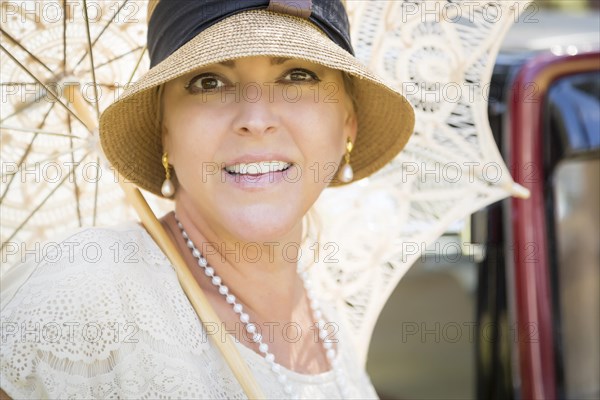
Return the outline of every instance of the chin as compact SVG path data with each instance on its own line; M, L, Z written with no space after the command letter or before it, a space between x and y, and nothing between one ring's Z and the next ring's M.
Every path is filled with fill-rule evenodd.
M294 229L301 225L303 213L299 210L293 211L284 207L278 207L275 211L272 206L268 207L253 206L239 209L228 218L231 226L232 226L231 233L243 241L248 242L276 242L293 233Z

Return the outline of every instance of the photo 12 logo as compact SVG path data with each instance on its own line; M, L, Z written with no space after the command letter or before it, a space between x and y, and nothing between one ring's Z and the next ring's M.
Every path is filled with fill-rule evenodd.
M86 19L91 23L97 23L103 21L112 21L112 23L140 23L141 11L140 3L133 1L103 1L93 0L84 2L80 0L50 1L38 1L23 0L19 1L2 1L2 15L1 21L4 25L12 19L24 24L30 21L37 23L51 24L64 22L71 23Z
M467 1L457 2L425 1L405 2L403 5L402 22L405 23L414 18L419 18L423 22L432 22L463 23L467 21L472 24L481 19L488 23L498 23L503 16L505 10L512 10L514 22L533 23L540 22L535 17L539 10L539 6L533 1Z
M80 322L74 321L62 321L64 322L51 321L44 323L29 321L20 323L9 321L3 321L1 324L1 344L5 344L13 342L46 344L51 343L131 343L136 343L139 341L135 336L139 331L138 326L131 322L95 321Z

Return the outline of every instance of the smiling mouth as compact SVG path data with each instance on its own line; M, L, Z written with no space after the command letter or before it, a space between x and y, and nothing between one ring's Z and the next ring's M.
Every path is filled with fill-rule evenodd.
M287 171L293 164L291 163L280 161L265 161L263 162L241 163L225 167L224 170L229 174L233 176L257 176L270 173L274 173Z

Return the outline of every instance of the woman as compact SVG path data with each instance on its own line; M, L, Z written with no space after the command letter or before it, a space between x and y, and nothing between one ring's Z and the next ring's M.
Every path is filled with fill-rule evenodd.
M101 115L101 144L109 161L124 176L157 195L174 199L176 209L161 220L222 322L222 326L202 325L188 302L167 259L140 225L126 224L109 229L86 229L67 238L61 243L73 251L59 253L49 261L27 264L3 281L2 387L11 397L244 398L244 393L212 343L228 333L239 339L238 348L268 398L365 398L377 396L363 368L353 354L352 328L340 323L339 312L311 282L318 280L318 269L304 269L297 244L302 242L305 215L326 187L343 185L368 176L390 161L404 146L415 124L412 109L403 97L372 74L353 57L346 12L340 1L163 1L149 4L148 46L152 69ZM103 250L93 258L88 254L90 247Z

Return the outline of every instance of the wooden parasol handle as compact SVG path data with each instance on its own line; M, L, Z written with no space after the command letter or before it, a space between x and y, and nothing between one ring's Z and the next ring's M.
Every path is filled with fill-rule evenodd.
M153 212L140 191L135 185L126 181L122 176L118 174L118 179L129 203L133 206L141 221L151 236L172 263L182 287L200 320L204 324L216 324L222 326L221 321L193 276L186 263L174 244ZM222 354L249 399L261 399L265 397L244 360L236 347L231 335L226 333L223 341L216 337L221 335L213 335L213 342ZM97 121L91 116L90 109L75 85L68 85L65 90L66 97L73 107L82 121L84 121L90 132L94 132L97 127Z

